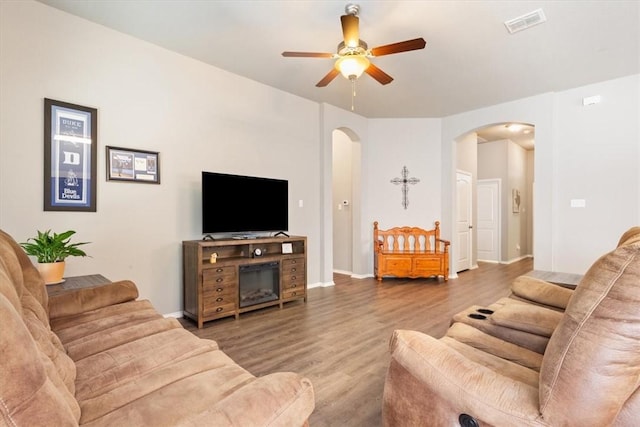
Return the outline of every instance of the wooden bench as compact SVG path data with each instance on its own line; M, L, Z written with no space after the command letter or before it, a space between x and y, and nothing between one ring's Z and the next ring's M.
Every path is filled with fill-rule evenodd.
M443 276L445 281L448 281L449 259L449 241L440 239L439 221L435 221L435 230L426 230L415 227L397 227L386 230L379 229L377 220L374 224L374 273L377 280L381 281L383 276L390 275L398 277L418 278L420 277Z

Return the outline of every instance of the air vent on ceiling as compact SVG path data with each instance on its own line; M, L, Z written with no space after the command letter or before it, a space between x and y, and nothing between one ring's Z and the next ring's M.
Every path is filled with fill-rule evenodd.
M516 18L504 22L505 25L510 34L513 34L544 22L547 20L542 9L538 9L536 10Z

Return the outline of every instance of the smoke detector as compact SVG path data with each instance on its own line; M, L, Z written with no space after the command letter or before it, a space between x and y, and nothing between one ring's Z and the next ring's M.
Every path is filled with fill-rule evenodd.
M546 22L546 17L542 9L538 9L513 19L503 22L510 34L512 34L524 30L536 25Z

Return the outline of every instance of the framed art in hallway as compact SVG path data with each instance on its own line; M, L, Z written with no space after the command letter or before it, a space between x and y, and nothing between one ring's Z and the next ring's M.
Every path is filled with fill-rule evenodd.
M512 189L512 212L515 213L520 213L521 197L519 189Z
M107 153L106 157L107 161L107 180L112 181L122 181L160 184L159 153L151 151L108 146L106 148Z
M45 98L44 107L44 211L77 211L96 212L96 164L97 142L97 109Z

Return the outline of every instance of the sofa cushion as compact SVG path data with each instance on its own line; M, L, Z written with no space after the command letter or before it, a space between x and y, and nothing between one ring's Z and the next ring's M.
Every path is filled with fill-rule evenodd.
M176 328L140 338L119 346L100 352L76 362L78 371L76 398L81 399L86 399L100 393L104 393L131 381L135 381L152 371L201 354L218 350L218 346L214 341L199 339L189 332L181 328Z
M162 317L154 308L148 300L138 300L129 302L105 307L76 315L51 319L51 327L65 345L92 335L99 334L103 331L140 322L144 322Z
M500 326L512 329L518 330L545 337L550 338L561 319L563 314L560 312L552 310L539 306L527 304L505 304L489 316L489 320L493 323Z
M287 372L280 372L258 378L241 388L190 419L188 424L194 426L206 425L214 419L217 426L259 426L282 427L296 426L299 421L295 414L302 413L312 413L314 397L311 382L295 373ZM268 412L261 409L265 405L274 408L285 408L287 409Z
M523 383L538 388L538 372L502 358L496 356L488 352L470 346L448 336L444 336L439 340L448 346L463 355L467 359L479 364L499 374L504 377L513 379L515 381Z
M155 335L159 333L173 329L182 329L182 325L174 318L167 318L159 317L159 318L124 326L117 326L89 336L67 343L66 347L69 355L76 361L78 361L99 353L121 346L127 343Z
M456 322L448 329L446 336L469 346L533 370L539 372L542 361L542 355L538 353L503 340L485 333L467 324Z

